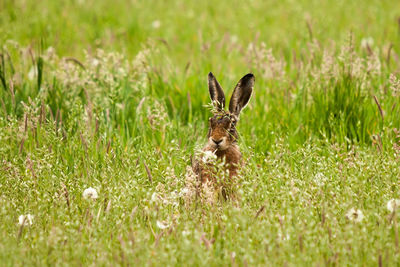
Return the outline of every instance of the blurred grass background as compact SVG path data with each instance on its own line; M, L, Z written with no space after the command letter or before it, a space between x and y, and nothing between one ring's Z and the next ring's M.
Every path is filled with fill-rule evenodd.
M326 45L331 39L341 43L346 39L350 31L354 32L356 43L366 37L373 37L375 44L379 46L392 42L398 50L399 31L398 20L399 5L391 1L361 0L350 1L249 1L245 3L241 1L204 1L200 3L191 1L96 1L89 0L42 2L4 0L1 4L1 22L3 26L1 30L1 40L15 39L24 45L36 44L42 39L55 48L62 55L82 55L82 49L92 49L97 46L103 49L116 49L129 56L135 55L148 38L163 38L170 46L170 55L183 65L188 61L196 61L197 65L203 63L199 57L202 53L201 48L206 42L214 46L226 34L236 36L238 42L246 45L257 37L278 52L290 57L291 51L305 48L311 37ZM218 55L212 55L212 58L218 60Z

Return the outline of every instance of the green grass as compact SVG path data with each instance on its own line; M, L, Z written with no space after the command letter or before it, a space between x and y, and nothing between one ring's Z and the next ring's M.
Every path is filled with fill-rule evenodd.
M399 199L400 157L400 93L399 70L400 6L392 1L247 1L111 1L7 1L0 2L0 166L0 266L37 265L241 265L296 266L325 265L400 265L398 215L386 208L389 199ZM247 108L242 112L238 128L244 161L234 192L235 200L223 201L205 187L200 198L193 198L193 177L190 168L192 157L206 142L209 97L206 78L209 71L213 72L229 95L243 74L254 72L256 79L254 94ZM360 209L364 216L360 223L345 217L351 208ZM84 199L83 192L89 187L95 188L100 196L95 200ZM18 225L19 215L34 215L32 225Z

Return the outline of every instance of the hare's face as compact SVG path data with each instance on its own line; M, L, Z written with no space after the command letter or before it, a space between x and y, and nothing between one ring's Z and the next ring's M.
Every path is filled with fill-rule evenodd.
M237 135L233 120L230 116L226 115L215 115L209 119L209 120L208 145L216 150L226 150L232 143L236 141Z
M229 105L229 111L225 111L225 96L222 88L212 73L210 72L208 76L208 86L211 100L215 108L214 116L210 118L210 123L208 135L208 146L216 150L226 150L236 141L238 136L235 127L242 109L247 105L252 93L255 79L253 74L250 73L241 78L235 88L232 94Z

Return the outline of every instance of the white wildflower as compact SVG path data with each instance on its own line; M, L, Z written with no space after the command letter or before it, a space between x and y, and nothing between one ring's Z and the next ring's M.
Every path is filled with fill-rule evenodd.
M170 226L171 225L164 221L165 222L162 222L157 220L157 221L156 223L158 228L162 229L166 229L170 227Z
M400 200L398 199L392 199L388 201L387 204L387 208L390 212L394 212L399 206L400 208Z
M18 225L20 225L29 226L33 224L33 222L34 216L30 214L26 214L28 215L20 215L18 219Z
M86 189L85 189L83 193L83 198L88 199L92 199L94 200L98 198L98 194L96 190L97 189L95 189L91 187L90 187Z
M151 201L153 202L157 202L159 198L160 198L156 192L154 192L151 197Z
M96 68L100 65L100 61L96 58L92 58L91 62L93 67Z
M365 49L365 48L370 47L371 49L372 45L373 47L374 41L372 37L366 37L368 38L363 38L361 41L361 47Z
M31 81L33 81L37 75L37 71L36 66L32 66L29 71L28 74L28 79Z
M152 22L151 26L155 29L156 29L160 28L161 24L162 23L158 20L156 20Z
M351 221L357 222L357 223L362 221L364 217L364 216L361 210L353 208L351 208L346 214L346 218L350 220Z
M233 43L237 43L238 39L239 39L237 35L232 35L230 38L231 42Z
M46 62L51 62L49 63L55 64L55 59L57 58L56 51L54 48L55 47L49 46L51 47L48 47L43 55L43 57Z

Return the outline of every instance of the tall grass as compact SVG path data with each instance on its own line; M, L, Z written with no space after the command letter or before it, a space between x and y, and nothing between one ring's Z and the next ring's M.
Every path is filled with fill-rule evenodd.
M196 89L205 86L199 81L192 85L191 78L187 78L188 87L176 78L180 75L167 69L171 68L167 55L160 61L168 64L166 70L161 71L150 63L160 58L161 51L150 53L154 49L154 44L138 54L132 63L115 53L108 55L100 49L93 55L87 54L83 61L73 58L59 58L50 48L45 56L35 55L31 49L22 49L18 52L5 50L2 57L3 114L21 117L23 104L35 99L49 108L53 117L58 113L66 119L76 103L82 103L81 112L88 108L90 116L100 116L98 120L107 122L111 130L118 128L125 138L149 129L153 134L156 128L164 132L160 142L164 142L166 128L169 120L184 125L193 123L193 117L201 117L203 122L208 115L203 107L208 101L207 91ZM261 46L253 44L239 60L255 67L254 72L259 78L251 110L245 114L245 123L256 121L251 129L264 130L269 123L278 135L285 135L289 143L299 145L310 138L326 138L332 142L370 144L374 135L380 134L385 127L399 128L398 107L396 103L396 78L384 64L378 48L369 55L357 54L352 46L343 45L339 50L342 55L335 56L335 50L319 48L309 54L305 54L303 60L287 61L275 58L262 42ZM298 66L295 71L285 71L286 66ZM147 123L148 127L138 127L137 120ZM142 108L146 108L145 112L144 118ZM143 137L147 138L148 134L144 133ZM262 137L261 142L267 141Z

